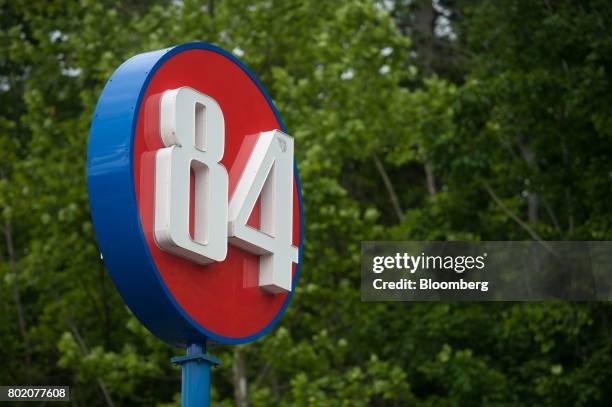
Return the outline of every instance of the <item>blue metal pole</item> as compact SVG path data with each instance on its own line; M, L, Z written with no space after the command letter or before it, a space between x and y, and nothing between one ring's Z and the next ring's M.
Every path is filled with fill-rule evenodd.
M206 343L194 343L187 346L187 355L172 358L171 362L182 366L182 399L181 403L182 407L206 407L210 406L210 374L211 366L215 366L220 364L219 360L213 356L206 354Z

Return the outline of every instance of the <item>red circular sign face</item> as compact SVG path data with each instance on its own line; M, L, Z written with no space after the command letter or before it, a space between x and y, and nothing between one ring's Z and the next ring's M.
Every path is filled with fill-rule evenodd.
M243 339L258 334L273 322L285 307L288 293L269 293L259 288L260 257L230 244L225 260L202 265L161 250L155 241L155 186L156 152L165 147L160 136L160 102L164 92L182 87L189 87L216 100L223 114L225 126L225 146L221 163L229 174L228 201L232 197L257 139L247 136L282 128L266 96L245 70L226 55L208 49L189 49L171 56L155 72L146 88L138 111L133 150L133 174L136 197L142 228L147 245L159 274L169 293L183 312L202 328L215 336L233 339ZM295 247L300 247L300 199L295 174L293 179L292 242ZM260 227L260 201L258 200L247 224L255 229ZM193 237L193 202L191 202L191 232ZM296 266L294 262L292 271L295 280Z

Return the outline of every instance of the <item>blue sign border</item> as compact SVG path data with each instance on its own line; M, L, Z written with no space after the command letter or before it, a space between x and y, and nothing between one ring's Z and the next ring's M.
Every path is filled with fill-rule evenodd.
M124 62L114 73L106 84L98 101L90 130L87 164L88 189L94 228L103 259L115 284L124 300L135 315L151 332L161 339L173 345L182 347L207 340L227 344L240 344L256 340L267 333L280 319L294 294L302 259L304 224L302 197L297 164L294 162L300 213L300 236L299 257L292 289L275 318L257 333L244 337L230 337L218 335L201 326L176 302L163 281L153 259L144 236L135 195L133 156L135 134L139 110L145 92L151 79L163 63L180 52L197 49L212 51L221 54L235 63L249 76L263 94L281 126L282 132L286 130L279 113L265 89L245 65L230 53L209 43L194 42L137 55Z

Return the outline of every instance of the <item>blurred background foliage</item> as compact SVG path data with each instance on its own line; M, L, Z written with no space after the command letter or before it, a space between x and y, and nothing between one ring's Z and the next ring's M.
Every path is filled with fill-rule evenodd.
M216 406L523 406L609 406L612 399L612 308L610 303L361 303L359 289L360 240L534 240L612 240L612 60L611 9L607 1L541 0L537 1L347 0L70 1L0 0L0 384L71 385L74 405L179 405L180 372L168 359L181 352L153 338L128 311L109 280L96 246L89 213L85 169L87 139L92 113L105 81L122 61L135 54L190 41L208 41L231 51L248 65L268 89L296 141L306 217L304 264L294 300L278 327L261 340L245 346L212 348L223 362L212 378Z

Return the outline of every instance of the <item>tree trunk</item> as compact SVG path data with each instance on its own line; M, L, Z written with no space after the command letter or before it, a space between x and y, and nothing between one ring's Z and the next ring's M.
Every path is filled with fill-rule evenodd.
M428 195L432 196L436 195L437 191L434 173L433 172L433 166L430 161L427 159L425 161L424 168L426 176Z
M416 44L416 49L422 63L424 77L430 77L434 72L435 39L435 26L438 13L434 7L432 1L423 1L421 7L416 11L414 24L417 32L417 36L418 40ZM427 191L430 196L434 196L437 192L435 176L433 170L433 164L429 158L425 158L424 163L424 169L426 177Z
M433 5L433 1L423 1L421 7L417 9L415 13L414 24L417 40L416 44L416 49L423 66L425 76L429 76L433 71L433 62L435 50L435 25L438 14Z
M528 221L531 223L537 223L539 219L539 198L537 193L531 188L530 188L527 200L528 200ZM533 172L537 171L536 157L534 153L525 140L519 138L519 147L523 158L526 162L529 167Z
M246 364L244 352L241 347L235 347L234 352L232 371L233 375L234 395L235 403L236 407L249 407L248 392L248 386L246 374Z

